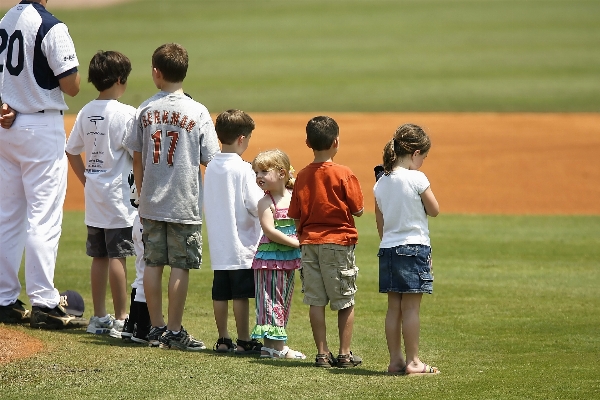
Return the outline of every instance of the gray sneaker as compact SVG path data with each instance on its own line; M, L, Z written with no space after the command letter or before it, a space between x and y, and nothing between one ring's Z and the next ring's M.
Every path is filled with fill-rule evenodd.
M161 327L156 327L152 326L147 336L147 339L149 347L157 347L161 344L159 340L167 330L167 326ZM134 338L131 339L133 339L137 337L134 333Z
M88 333L101 335L102 334L106 334L110 332L114 325L115 320L112 315L108 314L107 316L103 317L91 316L86 332Z
M165 349L177 348L178 349L188 351L196 351L206 349L206 347L202 341L194 338L193 336L188 334L186 330L182 326L181 329L176 335L172 331L168 331L160 337L160 348Z
M53 329L62 329L86 327L88 324L88 320L84 318L75 316L67 313L61 305L58 305L54 308L50 309L50 308L34 306L32 308L32 313L30 323L30 328Z
M116 320L115 318L113 325L114 326L110 329L109 336L115 338L120 338L122 337L122 333L125 323L126 320Z

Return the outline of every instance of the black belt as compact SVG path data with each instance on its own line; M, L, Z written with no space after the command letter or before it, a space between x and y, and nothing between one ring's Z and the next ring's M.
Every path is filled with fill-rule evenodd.
M63 115L63 110L51 110L53 111L57 111L61 114L59 115ZM40 110L42 111L38 111L38 113L44 113L47 111L45 110ZM50 111L49 109L48 111Z

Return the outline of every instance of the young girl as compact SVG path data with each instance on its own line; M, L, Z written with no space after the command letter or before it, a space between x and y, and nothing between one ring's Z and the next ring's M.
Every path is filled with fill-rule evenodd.
M285 327L288 321L294 285L295 270L300 267L300 253L294 220L287 217L287 213L291 198L291 192L294 182L293 173L288 156L280 150L269 150L258 154L252 164L256 177L257 184L265 191L265 196L258 202L258 214L263 233L253 263L256 293L256 325L251 334L252 339L264 338L265 345L261 350L261 358L281 358L306 359L305 355L286 346L287 335Z
M398 128L392 140L385 145L383 157L383 165L384 173L376 183L374 189L376 204L376 222L381 242L378 254L379 260L379 292L388 294L388 308L385 323L385 330L390 359L388 374L438 374L439 370L422 362L418 356L420 322L419 311L423 293L432 293L433 278L431 264L431 253L427 215L434 217L439 214L439 206L425 175L418 170L422 165L431 146L430 138L418 125L406 124ZM401 335L404 340L406 360L402 354Z

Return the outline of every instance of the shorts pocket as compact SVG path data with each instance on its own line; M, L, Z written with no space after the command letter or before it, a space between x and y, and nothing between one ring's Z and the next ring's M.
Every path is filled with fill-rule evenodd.
M427 269L419 272L419 274L421 285L421 289L425 292L430 292L432 291L434 278L430 268L427 268Z
M358 271L358 268L354 268L342 270L339 270L340 290L341 295L347 296L352 295L357 291L356 283L356 279Z
M200 265L200 257L202 242L202 240L200 232L195 232L191 234L186 238L186 263L194 265Z
M385 249L381 248L378 250L377 257L382 257L384 254L384 250Z

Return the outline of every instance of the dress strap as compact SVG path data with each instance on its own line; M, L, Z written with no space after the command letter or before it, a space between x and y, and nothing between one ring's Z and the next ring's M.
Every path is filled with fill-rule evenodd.
M275 208L276 213L278 211L276 203L273 196L272 196L270 192L267 192L267 193L271 199Z

